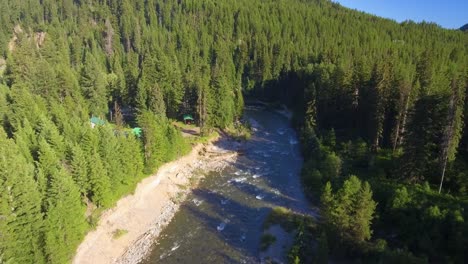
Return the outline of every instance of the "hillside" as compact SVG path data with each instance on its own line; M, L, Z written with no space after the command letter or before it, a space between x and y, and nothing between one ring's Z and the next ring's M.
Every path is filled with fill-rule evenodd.
M459 29L463 31L468 31L468 24L466 24Z
M402 24L348 9L326 0L240 0L158 1L154 0L64 1L42 0L17 1L0 1L0 165L0 262L33 263L60 263L69 262L86 233L96 224L101 212L135 189L136 184L163 164L188 152L191 144L172 124L173 119L180 119L185 114L192 114L205 135L217 127L230 127L243 116L244 96L287 104L295 111L293 122L300 136L305 161L303 175L305 189L316 204L326 185L330 187L329 203L323 202L325 217L324 237L331 256L354 259L373 257L379 259L428 260L432 262L463 262L468 233L466 202L468 191L468 129L463 129L468 122L467 94L468 35L460 31L445 30L433 24L407 22ZM360 223L336 222L331 216L340 211L347 220L353 212L345 212L331 200L350 197L333 193L354 175L363 182L369 182L378 207L367 212ZM314 254L300 249L297 257L305 260ZM129 133L135 126L144 130L141 137Z

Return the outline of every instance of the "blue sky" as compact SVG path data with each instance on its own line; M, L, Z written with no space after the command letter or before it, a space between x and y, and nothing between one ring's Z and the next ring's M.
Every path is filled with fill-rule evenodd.
M393 19L399 22L410 19L417 22L425 21L434 22L445 28L455 29L459 28L468 22L468 0L334 0L332 1L337 2L344 6L380 16Z

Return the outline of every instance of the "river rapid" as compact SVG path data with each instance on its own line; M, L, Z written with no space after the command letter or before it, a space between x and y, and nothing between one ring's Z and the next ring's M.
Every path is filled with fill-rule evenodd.
M260 250L260 239L263 232L262 225L266 217L273 207L282 206L301 213L310 213L307 201L302 190L300 180L300 172L302 164L298 139L287 118L275 111L267 110L260 106L247 106L244 117L251 123L253 131L252 138L240 145L240 154L237 160L221 171L209 173L186 199L170 223L159 236L142 264L158 263L261 263ZM226 148L221 144L218 148Z

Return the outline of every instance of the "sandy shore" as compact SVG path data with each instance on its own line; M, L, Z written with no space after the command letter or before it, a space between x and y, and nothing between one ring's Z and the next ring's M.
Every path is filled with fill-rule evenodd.
M216 143L199 144L192 149L191 153L175 161L163 165L157 173L141 181L136 188L134 195L130 195L119 200L116 206L103 213L96 229L88 233L76 252L73 263L77 264L132 263L136 263L143 258L159 234L174 216L185 197L198 182L197 171L207 171L220 170L236 159L237 153L232 146L227 148L219 147L221 145L227 146L230 144L227 139L223 138ZM113 238L113 233L119 229L128 231L124 235L118 238Z

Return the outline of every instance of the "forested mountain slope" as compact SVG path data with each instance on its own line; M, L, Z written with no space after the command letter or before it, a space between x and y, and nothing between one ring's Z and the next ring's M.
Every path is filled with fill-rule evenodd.
M459 29L463 31L468 31L468 24L466 24Z
M215 0L121 0L41 0L2 0L0 4L0 120L0 262L23 263L68 262L85 233L95 222L96 212L112 205L121 196L130 192L141 177L154 171L160 164L184 153L188 146L168 120L192 112L205 131L212 127L226 127L241 116L244 94L264 100L281 101L295 108L295 124L301 133L305 159L304 183L311 196L317 197L328 180L337 189L352 173L370 182L378 203L374 225L381 249L369 252L388 252L383 239L389 246L430 260L463 262L467 235L468 145L466 92L468 69L468 36L461 31L445 30L433 24L398 23L344 8L329 1L313 0ZM343 235L358 233L372 218L364 217L362 225L353 226L349 222L333 223L327 233L331 251L342 247L341 256L366 256L362 248L372 243L370 231L363 236ZM127 133L129 126L143 127L142 139ZM91 116L111 121L91 129ZM345 248L331 242L346 243L358 237L358 247ZM436 191L443 173L445 178L441 196ZM86 204L89 209L96 205L95 213L85 217ZM311 254L305 250L301 254L302 260ZM123 124L125 114L129 125Z

